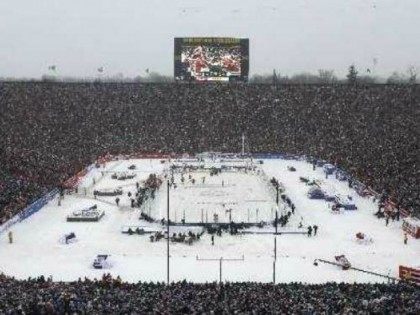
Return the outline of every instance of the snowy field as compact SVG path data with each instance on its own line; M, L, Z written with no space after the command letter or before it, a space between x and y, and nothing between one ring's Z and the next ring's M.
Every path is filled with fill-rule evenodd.
M321 283L329 281L360 282L382 282L386 279L352 270L344 271L337 266L324 264L314 265L314 260L319 258L333 261L335 255L345 254L354 267L398 277L398 265L418 266L420 262L420 241L409 238L408 245L404 245L400 221L391 221L387 227L384 220L378 220L373 214L377 209L377 204L370 198L359 197L345 182L341 182L330 176L327 180L321 168L314 170L308 162L291 160L264 160L262 164L255 164L260 172L225 172L211 177L207 171L194 171L184 174L184 184L179 173L173 176L178 188L170 188L171 220L179 222L184 218L186 222L213 222L216 213L220 222L229 222L230 216L234 222L256 222L273 220L276 208L274 192L266 178L276 177L284 186L285 192L296 206L296 210L288 225L278 230L291 232L306 231L308 225L318 225L318 236L310 237L299 234L285 234L277 236L277 252L276 275L277 282L300 281L310 283ZM75 280L80 277L99 278L105 271L128 281L166 281L166 240L151 243L148 235L128 235L120 232L127 226L141 226L153 230L162 230L161 222L149 223L139 219L140 212L139 208L131 208L128 193L136 194L136 182L142 183L152 172L161 176L169 173L170 163L147 159L109 162L104 168L91 170L82 181L76 194L66 195L59 207L58 200L54 200L28 219L13 226L14 244L8 244L7 232L0 235L0 272L19 278L24 278L42 275L52 276L54 280ZM232 236L225 232L221 237L215 235L215 245L211 244L210 235L206 233L192 245L174 243L170 245L171 280L185 280L198 282L215 281L219 279L219 262L201 259L241 259L223 262L223 281L253 281L272 282L274 236L270 234L248 234ZM323 200L312 200L305 196L310 187L299 180L300 176L319 181L321 187L340 194L352 196L359 210L333 214L328 203ZM167 188L165 182L157 191L155 199L147 202L142 210L157 220L166 216ZM106 213L100 222L67 222L66 217L75 211L95 205ZM118 207L115 202L115 197L93 197L93 190L115 190L118 186L124 191ZM92 263L97 254L109 254L112 267L108 270L97 270L92 267ZM368 244L358 244L354 235L362 231L374 240ZM63 235L74 231L78 241L67 245L60 242ZM124 172L137 175L132 179L121 181L111 178L112 174ZM262 229L255 227L250 230L271 232L273 228L268 226ZM278 212L283 213L289 211L282 203ZM181 227L171 227L171 234L180 231ZM289 171L287 166L295 166L296 172ZM135 170L127 170L130 165L136 165Z

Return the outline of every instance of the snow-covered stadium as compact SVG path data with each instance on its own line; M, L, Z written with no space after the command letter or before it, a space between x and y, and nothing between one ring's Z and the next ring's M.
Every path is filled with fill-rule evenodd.
M217 85L156 84L152 85L109 84L1 83L3 97L2 136L2 203L0 233L0 278L3 288L13 293L3 296L2 311L17 309L64 312L168 312L172 313L205 312L209 309L248 312L257 310L265 313L343 310L343 305L352 310L415 310L418 306L419 231L418 208L418 166L415 162L416 133L409 130L417 124L414 98L418 98L418 87L393 86L377 87L311 86ZM325 300L336 299L334 304L321 302L301 303L300 294L316 297L320 289ZM393 123L393 130L381 123L390 113L397 115L404 124ZM18 298L19 304L13 304L19 292L43 292L33 298ZM86 97L101 99L102 94L110 96L104 104L82 101ZM228 305L220 294L221 287L234 297ZM167 106L178 97L185 99L168 113ZM32 108L34 101L38 110L29 114L19 108ZM266 302L247 304L253 299L267 299ZM317 99L328 99L328 104L319 105ZM305 97L309 106L295 101ZM325 118L325 106L329 106L329 119ZM213 115L208 115L206 106L212 106ZM159 297L162 293L168 297L165 303ZM383 103L394 104L395 108L384 107ZM230 107L232 96L238 105ZM163 123L156 113L168 119ZM330 130L336 130L339 138L332 135ZM106 295L94 288L104 288ZM107 120L111 130L101 122ZM196 120L203 125L195 129ZM219 151L202 153L203 149ZM362 308L359 300L367 300ZM274 289L269 297L264 293ZM74 99L82 100L75 106Z
M0 1L0 281L0 314L420 314L420 98L418 54L419 4L415 1L344 1L213 0L105 1Z

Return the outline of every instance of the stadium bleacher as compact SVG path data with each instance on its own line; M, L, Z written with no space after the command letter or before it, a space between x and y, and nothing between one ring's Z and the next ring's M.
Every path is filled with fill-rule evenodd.
M355 284L333 283L306 285L300 283L280 284L276 285L259 283L216 283L196 284L185 282L172 283L168 286L162 283L126 283L105 274L101 280L81 280L69 283L55 282L43 277L22 281L18 281L0 274L0 313L13 314L145 314L290 314L360 314L417 314L420 310L420 290L416 287L404 283L394 284Z
M379 85L365 86L333 85L283 85L276 87L268 85L232 85L91 83L0 82L1 138L0 162L2 166L0 176L0 224L21 210L27 204L54 188L105 153L156 152L195 152L208 151L240 152L240 138L243 132L247 140L247 152L282 152L311 155L335 163L380 193L385 192L401 206L419 211L419 129L420 114L418 110L420 90L418 86Z

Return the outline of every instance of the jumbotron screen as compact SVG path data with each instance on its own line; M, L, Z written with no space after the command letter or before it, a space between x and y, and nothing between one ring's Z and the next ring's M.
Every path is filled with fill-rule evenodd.
M249 70L249 39L217 37L188 37L183 38L175 38L174 43L174 75L176 80L195 81L247 81Z

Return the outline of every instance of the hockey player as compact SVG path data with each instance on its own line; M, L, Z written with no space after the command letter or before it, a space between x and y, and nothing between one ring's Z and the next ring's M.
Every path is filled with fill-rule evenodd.
M12 231L9 231L8 234L9 244L12 244L13 242L13 235Z
M117 205L118 207L119 205L120 199L118 196L115 200L115 201Z
M73 232L70 233L65 235L65 244L68 244L70 240L72 240L73 238L73 241L76 237L75 233Z
M316 225L313 226L314 236L318 235L317 234L318 226Z
M281 227L284 227L285 223L285 220L283 215L281 215L279 219L279 220Z
M307 231L308 238L309 237L313 236L312 235L312 226L308 226Z
M404 234L404 244L407 245L408 241L408 236L406 232Z
M214 246L214 235L212 235L211 238L212 246Z

